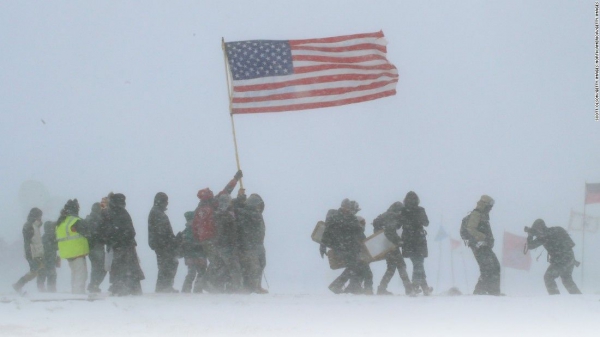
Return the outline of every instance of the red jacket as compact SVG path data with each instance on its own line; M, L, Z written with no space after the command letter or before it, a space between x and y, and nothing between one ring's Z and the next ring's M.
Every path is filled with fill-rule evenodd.
M214 209L218 206L216 200L212 192L208 187L199 191L197 195L200 200L200 202L196 210L192 226L192 230L196 239L197 239L201 242L214 238L216 236L217 232L214 219ZM237 183L238 179L232 179L221 192L217 193L217 197L223 194L231 194Z

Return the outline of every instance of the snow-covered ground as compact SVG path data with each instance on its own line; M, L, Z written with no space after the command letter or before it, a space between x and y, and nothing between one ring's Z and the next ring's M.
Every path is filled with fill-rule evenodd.
M437 296L412 298L404 296L362 296L323 294L220 295L146 294L140 297L109 297L94 301L77 300L67 301L35 301L45 299L78 298L68 294L45 294L31 293L22 298L10 293L0 296L0 336L159 336L164 337L191 336L444 336L598 336L600 329L600 303L598 295L562 296L515 296L495 297L466 295L460 296Z

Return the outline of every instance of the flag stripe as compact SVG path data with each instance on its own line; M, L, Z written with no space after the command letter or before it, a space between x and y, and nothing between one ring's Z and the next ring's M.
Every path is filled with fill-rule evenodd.
M385 60L385 57L379 55L371 54L366 55L351 57L333 57L327 56L297 55L293 55L292 58L295 61L305 61L320 62L343 63L358 63L376 60Z
M232 103L232 108L236 109L245 107L252 108L282 106L287 106L295 104L300 104L332 101L338 99L345 99L359 97L361 96L374 94L380 91L384 91L393 90L395 87L395 82L378 88L368 89L369 90L354 91L343 93L336 95L330 95L328 96L324 95L301 97L285 100L273 100L258 102Z
M354 44L349 46L331 47L311 46L307 45L291 46L291 49L298 52L303 51L332 52L336 53L341 52L345 52L361 50L377 50L383 53L387 53L387 48L383 45L372 43L363 43L359 44Z
M237 92L271 90L286 87L301 85L307 85L311 84L333 82L353 80L356 81L363 81L377 79L384 77L394 78L398 76L388 72L375 74L346 74L310 77L297 79L276 83L269 83L252 85L242 86L234 86L234 90Z
M233 113L278 112L292 110L299 110L350 104L394 95L399 72L386 58L387 42L381 32L315 39L281 41L265 40L242 41L226 43L226 48L233 85L231 107Z
M386 81L378 81L365 85L361 85L353 87L344 87L324 89L303 91L301 92L284 93L265 96L241 97L237 97L232 100L233 103L262 102L271 100L275 101L280 100L284 100L316 96L320 96L337 95L355 91L359 91L378 88L397 82L397 80L390 80Z
M350 104L373 100L394 95L396 94L395 88L394 90L380 92L376 94L369 95L347 99L330 101L300 104L295 104L280 106L269 107L253 108L235 108L231 111L238 114L253 113L282 112L285 111L302 110L320 108L337 106Z
M371 38L379 39L384 37L383 31L378 31L380 32L370 33L358 34L342 36L335 37L321 38L312 39L296 40L290 40L290 45L297 45L313 43L333 43L346 41L351 40L357 40Z
M331 70L336 69L342 69L365 70L395 70L396 68L392 65L388 63L368 66L362 65L340 64L336 64L330 63L328 64L315 65L309 66L305 66L295 67L294 72L296 74L309 73L314 72Z

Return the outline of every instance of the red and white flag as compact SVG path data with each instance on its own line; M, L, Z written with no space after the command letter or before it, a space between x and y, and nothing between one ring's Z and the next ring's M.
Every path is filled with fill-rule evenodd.
M387 43L381 30L380 32L323 38L300 40L256 40L229 42L225 43L228 67L233 83L231 110L233 114L277 112L329 107L362 102L395 95L398 76L397 68L386 59Z
M502 265L506 267L522 270L529 270L531 266L532 260L531 256L529 251L524 252L524 248L528 238L509 233L505 231L504 234L503 246Z

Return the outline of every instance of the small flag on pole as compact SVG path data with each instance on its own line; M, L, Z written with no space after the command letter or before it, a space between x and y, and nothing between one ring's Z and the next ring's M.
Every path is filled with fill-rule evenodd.
M450 239L451 249L453 250L459 248L461 246L462 242L458 240L452 238Z
M589 215L585 215L585 221L584 220L584 213L578 212L571 210L569 225L568 227L569 231L581 231L584 227L584 222L585 224L585 231L588 232L593 233L597 232L600 225L600 217L593 217Z
M586 183L586 185L585 204L589 204L600 203L600 183Z
M504 234L503 247L502 266L527 271L531 268L532 259L529 251L524 252L524 248L527 241L526 237L516 235L505 231Z
M387 43L381 30L380 32L323 38L300 40L256 40L229 42L225 43L225 49L232 81L231 114L237 114L275 112L289 111L329 107L362 102L395 95L398 76L397 68L386 59Z
M447 238L449 236L443 227L444 226L440 226L440 227L434 239L437 243L437 241L441 241Z

